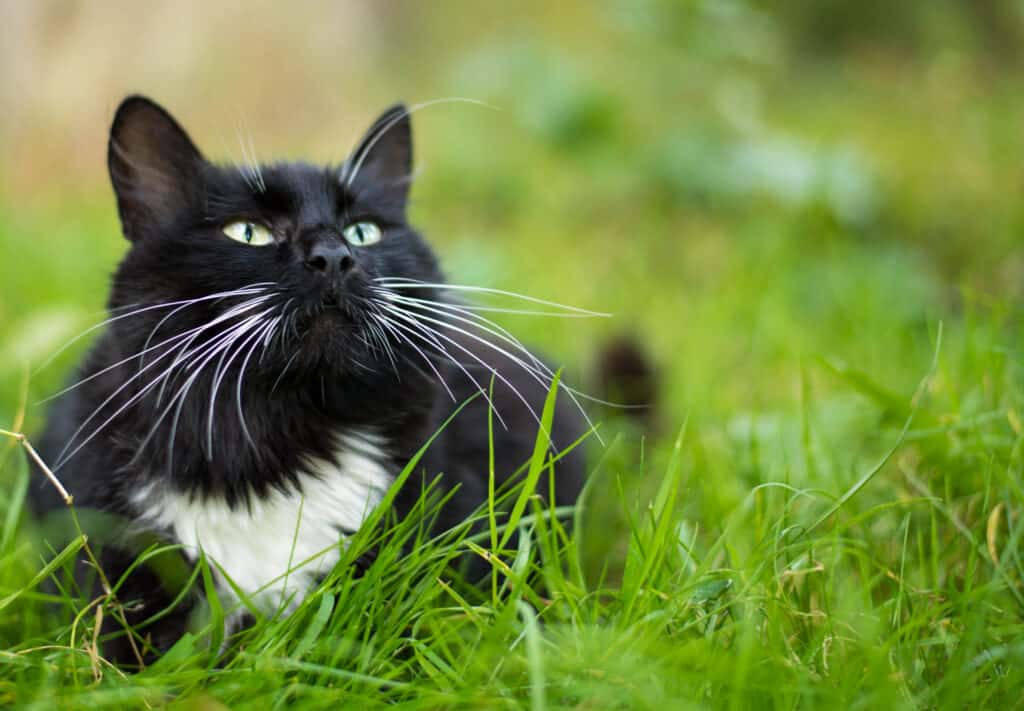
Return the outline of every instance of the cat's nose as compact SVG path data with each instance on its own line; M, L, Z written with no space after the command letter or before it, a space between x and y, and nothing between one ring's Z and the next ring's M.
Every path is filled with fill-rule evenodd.
M322 240L313 245L309 251L305 261L305 266L313 271L328 275L343 274L351 269L355 264L350 248L346 243L338 241L330 241Z

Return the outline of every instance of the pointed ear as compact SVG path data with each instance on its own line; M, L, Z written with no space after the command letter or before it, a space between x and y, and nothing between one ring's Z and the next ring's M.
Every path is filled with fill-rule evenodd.
M167 227L185 207L195 204L202 194L202 169L205 161L186 133L166 110L145 97L131 95L121 103L116 112L111 128L108 149L108 168L116 196L124 234L130 241L137 241L161 226Z
M356 181L372 186L372 191L383 193L404 209L411 181L412 159L412 139L409 111L404 104L396 104L385 111L366 133L346 163L344 174L346 187Z

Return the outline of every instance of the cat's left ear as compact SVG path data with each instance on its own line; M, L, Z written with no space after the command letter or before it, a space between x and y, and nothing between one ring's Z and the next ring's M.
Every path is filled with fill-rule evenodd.
M124 234L130 241L137 241L168 226L190 207L196 205L202 193L202 171L205 161L187 134L168 112L153 101L141 96L130 96L121 103L116 112L110 132L108 151L108 168L116 196Z
M408 196L412 167L412 139L408 108L403 104L396 104L388 109L375 121L346 162L342 180L346 186L355 183L367 185L373 193L380 193L403 209Z

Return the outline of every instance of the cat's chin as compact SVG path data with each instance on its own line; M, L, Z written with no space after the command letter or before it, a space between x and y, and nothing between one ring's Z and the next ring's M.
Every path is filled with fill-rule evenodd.
M335 309L329 309L302 320L298 325L298 330L303 348L318 347L323 343L331 343L354 337L355 325L353 320L350 316Z
M338 325L345 326L350 326L354 323L354 319L348 311L336 306L325 306L321 311L309 319L311 325L326 324L324 327L331 328Z
M299 360L318 369L346 370L346 365L356 351L360 351L365 338L360 335L361 327L351 315L343 310L335 308L326 308L318 313L310 316L300 322L298 329L299 338L298 343L301 350L301 356Z

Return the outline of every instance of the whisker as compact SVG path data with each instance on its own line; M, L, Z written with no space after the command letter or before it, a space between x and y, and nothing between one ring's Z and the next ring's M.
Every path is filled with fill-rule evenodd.
M595 314L583 313L563 313L551 311L543 311L518 309L484 306L460 302L458 307L474 312L500 313L512 315L559 318L568 319L582 319L599 317ZM431 300L422 300L434 303L440 303L446 306L454 306L449 302L442 302Z
M295 300L295 298L291 297L280 307L281 317L281 327L276 330L279 343L279 348L284 349L285 347L285 338L287 331L287 323L291 315L288 311L289 307Z
M373 353L377 352L378 347L388 359L395 374L397 380L401 383L401 379L398 369L395 355L379 322L375 318L365 324L370 334L370 341L362 340ZM358 301L366 308L370 311L371 318L377 313L376 307L372 300L359 298Z
M396 304L416 309L420 309L462 322L488 332L515 347L527 356L541 372L553 377L554 373L535 356L517 339L505 329L485 318L476 314L468 313L464 316L457 315L463 312L460 307L443 302L407 298L385 290L382 294L386 299ZM494 330L489 329L488 325L493 326Z
M211 335L205 342L185 353L190 344L198 335L193 337L186 343L178 348L179 355L163 373L153 380L93 433L90 438L96 435L106 424L134 402L144 396L159 383L161 387L161 393L157 400L158 408L164 387L173 375L177 374L179 363L187 364L190 359L200 357L211 350L229 334L241 324L235 324L227 329ZM137 448L137 455L143 451L156 432L163 418L173 405L173 400L159 417ZM145 370L151 366L146 366Z
M386 298L413 308L421 308L440 315L460 321L496 337L515 348L530 360L536 372L549 378L554 379L554 371L528 349L509 331L492 320L475 313L466 311L464 305L431 300L410 298L388 291L384 291ZM607 401L588 394L561 381L558 386L570 396L578 408L582 409L575 397L602 405L618 408L630 408L635 406ZM452 311L466 315L464 317L456 316Z
M201 330L203 327L197 327L183 333L172 336L157 344L137 353L135 353L82 379L58 392L38 402L37 404L42 404L57 398L86 383L140 356L148 351L157 349L175 341L185 339L189 336ZM159 357L161 358L170 353L172 349Z
M498 295L522 299L529 302L566 310L571 312L594 317L610 318L612 314L584 309L497 288L452 284L432 283L398 277L379 277L374 280L383 285L403 289L416 289L414 288L459 291Z
M242 119L245 130L246 136L248 140L249 152L252 158L252 169L256 179L260 193L266 193L266 184L262 172L262 167L256 151L252 132L249 128L248 124L243 113Z
M173 369L166 369L163 374L154 378L138 392L131 397L76 447L70 453L68 450L90 422L113 400L149 369L157 364L166 356L186 347L188 343L169 349L126 381L112 393L86 418L69 438L64 447L58 455L56 464L52 467L55 472L59 469L121 413L141 399L154 387L171 373Z
M212 459L213 447L213 436L216 396L222 381L235 358L239 356L249 342L254 341L258 346L260 336L272 329L273 321L270 326L262 331L258 330L244 339L239 347L233 351L228 347L221 356L215 371L211 389L208 416L207 436L206 440L208 457ZM243 369L248 360L248 356L243 364Z
M380 330L378 324L370 323L371 331L379 341L380 346L391 365L396 378L401 383L401 378L393 350L388 343L386 338Z
M479 100L461 97L445 97L424 102L410 106L382 126L378 127L375 134L355 158L350 170L347 162L343 167L343 171L340 177L346 189L350 188L352 183L359 172L366 158L372 151L377 142L395 125L406 118L419 111L436 105L452 103L464 103L476 105L498 111L496 107Z
M252 304L244 303L236 306L215 318L199 330L196 335L189 339L189 345L199 336L202 331L212 326L230 319L260 305L266 298L260 298L254 299ZM170 367L171 370L175 369L184 360L193 356L201 347L192 351L182 350L180 358L176 358ZM160 390L157 395L157 406L162 402L166 386L171 381L168 379L161 386ZM247 322L253 317L248 317L237 325ZM218 337L215 336L207 341L208 344ZM226 331L220 332L223 334L230 332L230 328Z
M262 282L228 292L223 292L200 299L192 299L168 302L146 305L133 311L108 318L91 326L74 337L62 346L33 371L33 375L38 374L60 355L77 342L89 334L107 325L126 318L157 309L193 303L221 296L244 295L251 292L246 292L247 289L264 285L270 285L270 282ZM112 308L110 311L117 311L136 307L140 304Z
M466 368L463 364L453 357L443 345L438 341L433 332L413 320L406 319L404 314L399 312L394 315L403 317L403 321L407 321L410 325L399 323L393 319L388 319L394 327L414 336L434 347L462 372L486 401L497 418L503 429L507 431L508 427L488 392ZM457 400L449 388L453 401Z
M252 143L251 134L245 121L243 113L239 117L242 126L236 126L236 134L243 157L243 162L239 167L239 171L249 188L255 193L262 193L266 190L261 171ZM248 144L243 135L243 126L248 137Z
M242 362L237 383L235 400L236 404L236 410L243 433L254 452L259 456L259 450L249 430L244 416L242 404L242 389L246 368L251 357L255 349L260 343L260 336L262 333L264 340L264 349L268 338L280 321L280 315L274 319L265 327L263 332L257 332L257 337Z
M273 395L286 374L288 369L300 353L300 352L297 348L288 360L272 386L270 394Z
M225 333L216 338L213 344L207 346L204 353L184 365L185 369L193 371L186 381L170 400L166 408L157 418L154 429L157 427L173 406L175 410L168 440L170 449L168 459L168 471L172 467L173 459L173 448L181 412L189 391L197 380L205 368L220 352L228 350L239 340L258 327L264 316L268 315L273 309L269 309L261 313L249 317Z
M546 381L540 376L535 368L539 360L527 351L528 356L534 361L535 366L531 367L520 358L488 340L471 332L449 323L420 314L416 314L415 318L440 326L448 328L488 347L507 358L520 367L543 387L551 388L554 373L550 373L550 379ZM590 428L594 429L594 425L585 410L576 398L573 392L565 390ZM452 314L444 314L448 317L465 321L467 320ZM516 345L525 351L521 344L515 341ZM418 308L429 309L421 304ZM472 324L479 328L484 328L478 324ZM516 391L521 400L523 397ZM535 417L536 413L530 408ZM603 442L598 435L599 441ZM470 352L464 349L466 353Z
M248 299L238 304L237 304L220 315L223 317L229 317L245 311L261 303L272 296L267 294ZM198 302L197 300L191 300L190 302L175 309L159 321L149 334L144 344L144 348L146 347L165 322L182 310ZM261 289L255 293L263 294L265 290ZM210 300L210 297L204 297L204 300Z
M414 308L422 309L469 325L493 336L515 348L530 360L532 366L485 339L450 325L453 329L489 347L510 359L530 374L541 385L549 387L554 377L554 371L532 353L516 338L510 332L493 321L476 313L470 312L464 305L428 299L421 299L402 295L386 289L376 291L392 302ZM593 428L593 424L579 400L583 399L592 402L613 407L628 407L628 406L606 401L587 394L561 381L558 387L567 394L589 425ZM572 317L587 317L589 314L573 314ZM599 434L595 433L599 442L604 443ZM549 379L545 384L541 375ZM590 315L598 315L596 311ZM453 311L464 315L459 316Z
M57 457L57 463L53 466L54 472L58 469L123 411L143 397L159 382L166 382L166 378L173 372L179 361L177 357L172 361L171 366L131 398L71 452L67 453L69 449L88 424L113 400L149 369L171 354L184 351L202 332L219 322L222 317L212 322L193 329L167 340L184 339L183 343L171 347L123 383L112 393L85 419L71 436Z
M453 402L458 402L456 397L436 366L424 352L414 343L409 338L404 336L392 326L385 315L378 313L374 313L370 316L379 321L379 323L396 337L400 343L404 342L414 349L428 365L435 375Z
M436 299L425 299L402 294L385 287L384 292L392 296L415 303L425 303L433 306L456 309L475 316L476 312L489 313L501 313L515 315L547 317L571 319L583 319L610 316L606 314L600 315L595 312L583 313L533 310L486 306L464 301L448 301Z
M524 405L538 425L542 425L541 421L534 408L525 396L502 374L496 369L467 348L453 339L437 330L428 326L421 321L424 317L411 314L390 306L383 306L383 308L393 315L400 318L415 327L442 339L459 349L508 387ZM455 364L461 366L455 359L449 359ZM482 393L484 392L477 382L473 379ZM488 402L493 405L488 397Z

